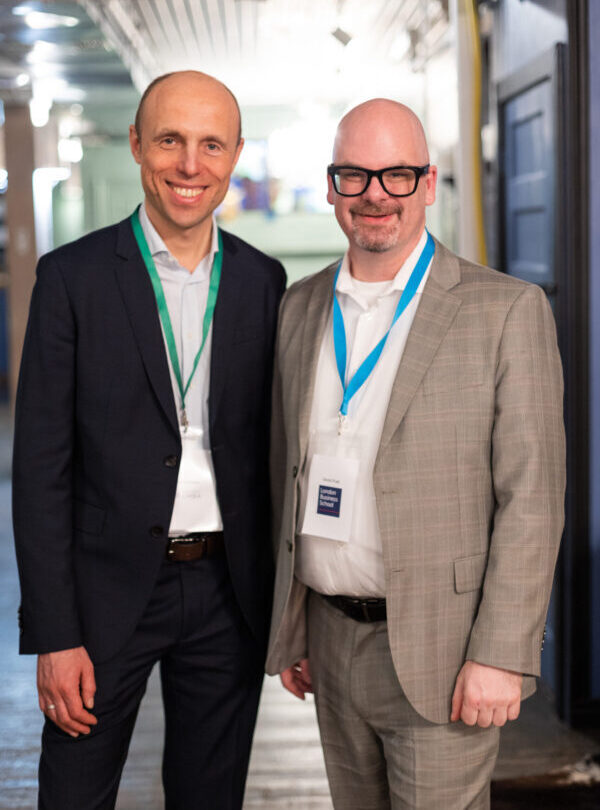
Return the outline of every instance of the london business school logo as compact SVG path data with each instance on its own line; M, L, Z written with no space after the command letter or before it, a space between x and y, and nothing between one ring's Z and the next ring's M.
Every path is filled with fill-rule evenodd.
M340 510L342 489L335 487L319 485L318 501L317 510L317 514L326 515L339 518L340 514Z

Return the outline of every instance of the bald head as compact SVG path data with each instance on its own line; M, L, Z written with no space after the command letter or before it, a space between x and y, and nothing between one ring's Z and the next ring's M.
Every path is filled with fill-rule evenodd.
M336 133L334 144L333 159L335 163L344 162L365 165L364 158L347 158L346 154L349 150L366 154L381 152L391 148L398 152L396 164L422 165L429 162L429 154L425 135L422 124L414 112L404 104L388 99L372 99L353 108L341 120Z
M353 275L362 280L384 280L392 277L421 239L425 227L426 207L435 201L437 168L431 165L424 130L418 118L410 108L393 100L379 98L370 100L350 110L339 123L334 143L333 160L336 169L328 169L328 201L334 205L337 220L349 241L349 255ZM401 169L388 174L391 184L401 178L406 185L395 187L399 194L389 190L382 170ZM338 186L340 169L364 169L367 173L347 172L345 189ZM364 177L365 184L360 192L361 181Z
M162 75L154 79L148 86L141 97L136 113L134 126L139 138L141 139L145 109L160 103L161 96L174 90L181 90L185 92L221 96L226 107L231 107L237 122L237 144L241 139L241 116L237 99L227 86L215 78L202 72L189 70L173 72Z

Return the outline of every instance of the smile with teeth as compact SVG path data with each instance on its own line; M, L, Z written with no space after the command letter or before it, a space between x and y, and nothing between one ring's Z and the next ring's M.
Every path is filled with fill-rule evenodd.
M204 191L203 187L190 188L188 187L180 187L170 184L170 188L177 194L184 197L189 198L194 198L200 195Z

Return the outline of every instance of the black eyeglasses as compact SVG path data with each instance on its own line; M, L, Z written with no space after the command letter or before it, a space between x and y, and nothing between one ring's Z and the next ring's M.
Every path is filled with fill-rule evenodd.
M400 197L410 196L416 191L420 178L429 172L430 164L422 166L396 166L375 170L371 170L355 166L329 164L327 172L331 178L336 192L342 196L350 197L359 196L366 191L373 177L377 177L384 191L391 196Z

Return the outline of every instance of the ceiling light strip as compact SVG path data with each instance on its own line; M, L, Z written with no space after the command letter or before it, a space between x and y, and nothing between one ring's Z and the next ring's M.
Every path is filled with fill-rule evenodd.
M214 51L218 61L227 61L228 47L226 33L224 28L225 22L221 15L221 10L219 0L203 0L206 9L209 17L214 46Z
M137 89L141 92L148 82L150 77L156 74L156 64L155 57L150 48L146 38L142 36L131 18L131 14L125 11L117 0L111 0L107 3L100 0L79 0L91 20L96 24L113 47L129 71L133 82Z
M207 25L204 11L200 0L187 0L191 14L192 30L194 35L195 45L198 54L202 59L209 51L214 57L214 46L211 32Z
M179 39L182 44L182 53L185 53L187 59L190 67L194 67L198 60L198 53L195 47L195 39L193 30L187 7L185 0L170 0L170 7L174 26L177 30Z
M228 57L236 63L240 62L241 42L241 33L238 24L238 14L237 16L234 0L219 0L223 10L222 15L225 21L224 25L228 44Z

